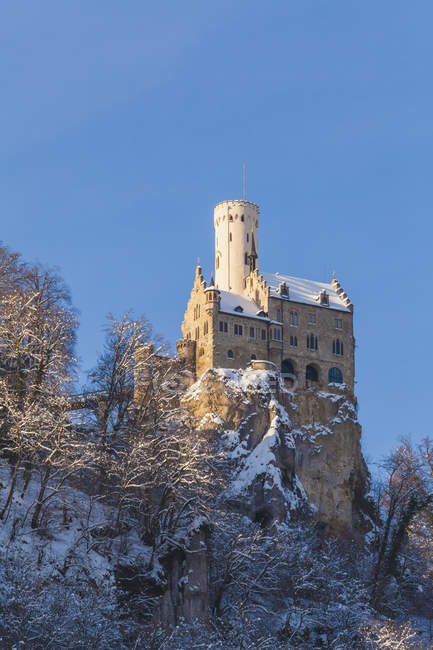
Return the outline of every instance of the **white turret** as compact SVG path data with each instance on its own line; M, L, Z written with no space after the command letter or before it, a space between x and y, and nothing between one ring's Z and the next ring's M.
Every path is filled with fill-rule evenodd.
M244 290L244 279L249 273L251 268L257 268L258 254L258 227L259 209L257 205L247 201L241 200L239 201L225 201L216 205L214 209L215 244L215 283L217 288L235 293L242 294Z

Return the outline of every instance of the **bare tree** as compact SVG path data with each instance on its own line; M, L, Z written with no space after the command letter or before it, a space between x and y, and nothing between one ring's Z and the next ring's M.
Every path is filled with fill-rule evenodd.
M18 472L24 467L30 472L32 463L43 464L45 468L40 497L33 523L35 527L51 471L51 463L58 463L64 432L70 428L66 414L69 387L73 380L74 357L73 352L77 322L75 314L69 306L69 297L63 284L56 274L38 266L31 268L23 267L15 285L0 296L0 357L2 369L0 380L0 397L1 429L3 437L3 451L12 462L13 466L9 492L1 513L3 518L14 494Z
M93 415L98 433L104 444L110 444L126 424L129 416L129 411L134 402L134 388L135 376L144 375L145 367L149 355L159 354L160 348L155 352L154 344L150 345L153 334L151 326L144 317L134 318L131 313L127 311L119 320L110 314L105 328L106 338L103 351L96 365L89 373L90 389L101 394L96 406L93 410Z
M382 599L391 579L401 579L404 573L404 557L410 531L414 523L421 517L430 516L433 493L431 478L426 471L426 465L425 460L419 452L408 440L403 440L402 444L395 450L383 466L386 478L378 492L379 507L382 513L383 523L377 530L376 549L376 556L374 564L372 594L374 607L380 608L383 603L388 611L390 603L386 604ZM426 453L430 452L427 446Z

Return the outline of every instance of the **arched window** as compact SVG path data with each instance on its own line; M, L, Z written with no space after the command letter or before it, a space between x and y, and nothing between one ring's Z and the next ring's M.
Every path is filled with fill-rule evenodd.
M233 359L234 355L233 356L233 352L230 348L227 353L227 357L230 359Z
M317 336L314 336L314 334L309 334L311 335L307 335L307 348L311 350L318 350L318 340Z
M231 243L232 239L232 233L230 233L229 236L229 240Z
M293 311L291 311L289 315L289 322L290 326L297 327L298 325L298 313Z
M248 263L248 256L246 252L245 251L244 258L244 264L247 265Z
M248 244L249 241L249 233L246 234L246 240Z
M244 222L244 215L242 215L241 218L241 222Z
M295 374L293 365L291 361L286 359L282 361L281 370L282 374L290 374L294 375Z
M251 354L251 360L256 360L257 358L256 354L252 353L254 354Z
M219 256L217 256L216 261L216 269L219 269Z
M306 370L306 380L308 381L317 382L318 380L318 372L316 368L312 365L307 365Z
M334 367L329 370L328 375L328 383L333 383L342 384L343 382L343 377L342 373L339 368Z
M204 335L207 335L208 333L208 321L205 321L204 326Z

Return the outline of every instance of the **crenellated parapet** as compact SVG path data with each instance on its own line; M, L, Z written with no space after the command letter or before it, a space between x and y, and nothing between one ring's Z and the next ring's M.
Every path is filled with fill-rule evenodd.
M176 342L176 346L178 357L183 360L185 364L185 368L195 375L195 368L196 364L195 360L196 352L196 341L194 340L181 339Z

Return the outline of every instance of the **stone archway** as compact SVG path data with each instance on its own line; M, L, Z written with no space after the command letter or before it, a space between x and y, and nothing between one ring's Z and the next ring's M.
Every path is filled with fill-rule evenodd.
M319 382L319 368L314 364L308 364L306 367L306 372L305 376L306 382L306 386L307 388L311 386L317 386Z
M289 359L284 359L281 364L281 374L286 384L291 388L295 387L297 379L297 375L294 363Z

